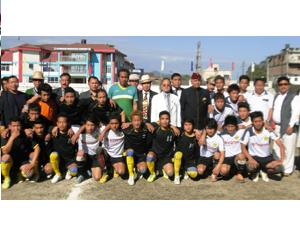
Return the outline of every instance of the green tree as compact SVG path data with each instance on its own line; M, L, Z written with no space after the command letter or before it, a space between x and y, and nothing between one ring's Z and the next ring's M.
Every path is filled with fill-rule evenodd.
M253 81L256 78L265 77L266 79L267 73L266 66L266 62L264 61L260 62L259 64L255 64L254 72L252 74L251 71L251 64L248 68L246 73Z

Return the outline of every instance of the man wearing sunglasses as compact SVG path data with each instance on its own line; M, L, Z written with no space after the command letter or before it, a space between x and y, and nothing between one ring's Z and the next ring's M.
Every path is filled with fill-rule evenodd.
M282 76L277 79L278 91L274 99L272 111L272 118L275 124L275 133L280 136L284 144L286 152L284 162L283 160L284 171L284 175L288 176L292 173L294 169L294 165L296 145L296 135L298 127L299 122L300 106L299 107L300 100L298 95L294 92L290 90L290 82L288 77ZM280 154L278 145L274 144L274 150L277 156Z

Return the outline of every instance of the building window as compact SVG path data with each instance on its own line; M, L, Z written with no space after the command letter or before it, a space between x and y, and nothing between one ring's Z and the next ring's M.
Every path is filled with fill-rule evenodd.
M48 77L48 83L58 83L58 77Z
M1 71L9 71L10 67L9 69L9 64L1 64Z
M29 69L33 70L34 66L33 64L29 64Z
M57 72L57 66L52 66L48 64L43 64L42 68L43 66L43 72Z

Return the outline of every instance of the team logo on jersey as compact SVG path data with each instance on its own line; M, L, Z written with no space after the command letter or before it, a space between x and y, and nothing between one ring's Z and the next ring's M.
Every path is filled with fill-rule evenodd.
M212 146L213 148L217 148L218 146L218 144L217 143L213 143Z
M263 139L264 141L268 141L269 139L269 137L268 136L264 136Z
M240 138L239 134L238 136L237 134L235 137L234 135L234 140L239 140Z
M206 102L207 98L205 97L201 99L203 100L201 101Z

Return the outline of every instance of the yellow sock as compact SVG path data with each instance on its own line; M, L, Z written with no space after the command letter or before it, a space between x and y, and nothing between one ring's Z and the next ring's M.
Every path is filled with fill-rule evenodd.
M174 158L174 166L175 176L179 176L179 174L181 166L182 154L183 156L182 152L176 152Z
M127 156L126 159L128 171L130 177L133 176L134 176L134 158L131 156Z
M5 179L9 179L10 177L10 172L12 165L12 161L7 161L9 162L1 162L1 171L4 178Z
M147 162L147 166L151 175L155 175L155 163L153 162Z
M52 166L53 170L57 176L58 175L61 176L61 173L59 169L59 157L57 152L52 152L50 155L50 162Z

